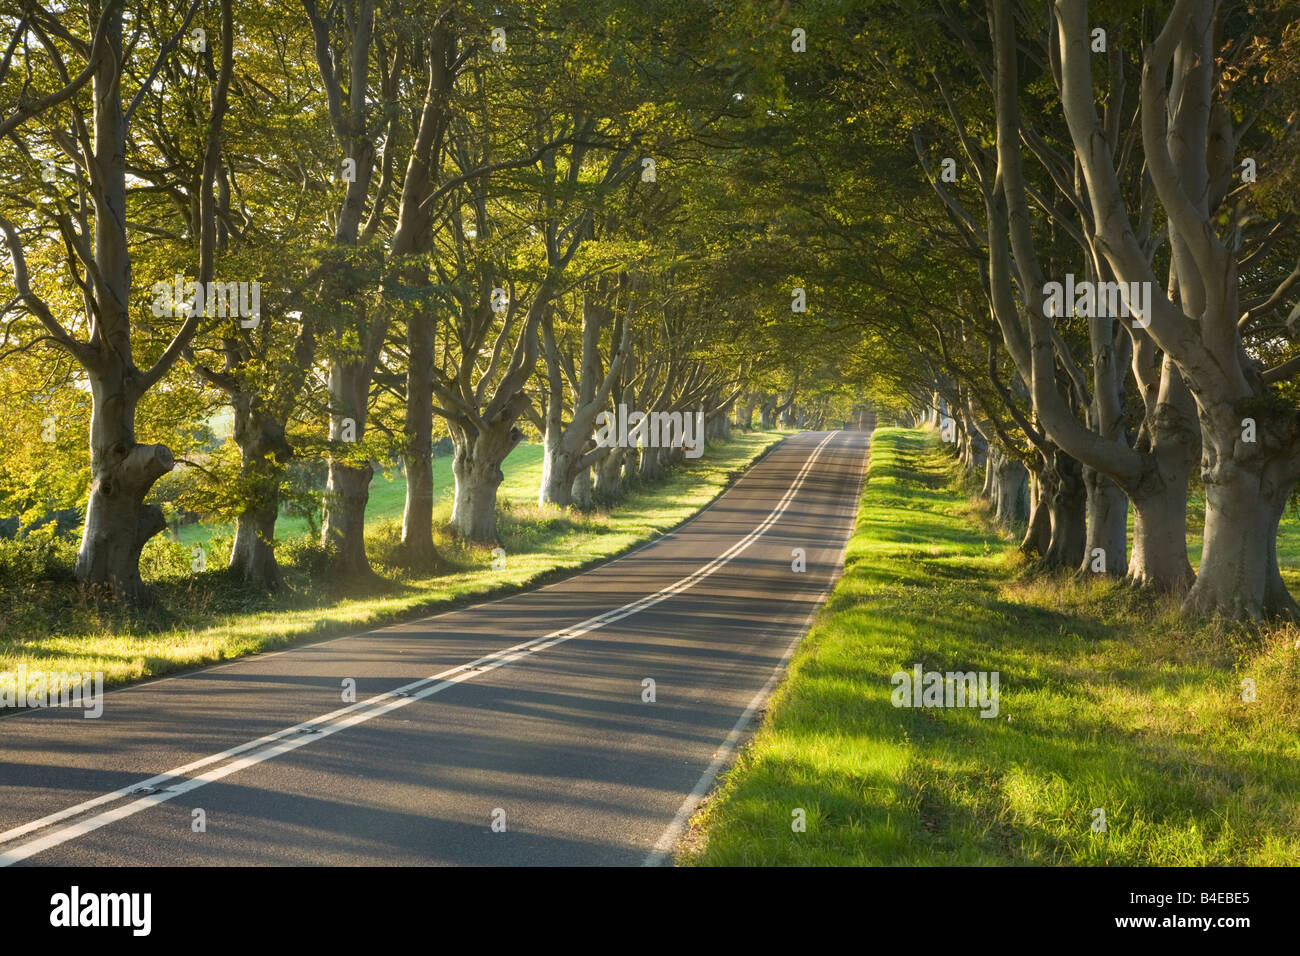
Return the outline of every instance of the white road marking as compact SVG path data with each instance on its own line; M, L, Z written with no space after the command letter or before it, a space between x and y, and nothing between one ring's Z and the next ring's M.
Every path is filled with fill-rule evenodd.
M686 829L691 818L723 768L728 763L753 716L768 698L780 678L784 675L787 664L808 631L814 617L839 579L837 574L817 598L803 625L788 646L763 688L759 690L718 749L713 759L684 801L673 819L642 863L644 867L659 866L669 862L674 848ZM857 493L847 505L847 517L857 513L867 469L864 461L860 476ZM842 565L852 533L851 529L838 553L836 565ZM871 447L868 439L866 451Z
M209 756L0 833L0 845L124 797L147 786L151 788L232 757L240 758L195 777L188 777L138 799L75 822L1 853L0 867L9 866L254 765L292 751L395 710L541 650L571 640L652 607L692 587L730 562L769 529L785 512L827 443L835 436L832 431L814 449L777 505L752 531L726 551L687 576L650 595L588 619L419 680L390 691ZM313 733L301 733L305 728L313 728Z

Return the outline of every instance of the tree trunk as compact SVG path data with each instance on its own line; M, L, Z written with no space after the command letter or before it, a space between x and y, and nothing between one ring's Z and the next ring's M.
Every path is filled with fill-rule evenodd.
M582 454L581 446L575 446L577 422L566 426L564 421L565 401L564 386L559 348L553 326L553 314L547 309L541 320L541 335L543 351L546 358L545 375L547 400L544 415L542 470L538 494L538 505L552 504L562 508L571 504L572 485L575 475L575 457ZM598 342L599 320L595 315L594 292L583 296L582 372L585 378L580 385L588 385L591 374L588 367ZM584 401L590 401L591 395L574 395L575 416Z
M244 585L266 591L277 591L283 586L282 575L274 554L274 534L278 511L278 477L274 493L256 496L237 518L234 541L228 568Z
M1027 469L1019 462L1003 455L998 462L995 478L996 496L996 521L1009 528L1025 518L1025 499L1027 494L1028 476Z
M1138 587L1148 587L1164 591L1181 592L1186 590L1195 578L1187 555L1186 532L1187 497L1187 474L1183 473L1181 483L1159 489L1157 493L1131 496L1134 509L1134 527L1132 555L1127 572L1127 584Z
M961 431L962 436L960 452L960 457L963 475L970 475L974 473L976 460L975 449L971 433L963 428Z
M1026 555L1038 559L1039 567L1052 570L1077 568L1082 560L1086 535L1085 503L1086 495L1079 463L1057 449L1053 449L1049 458L1043 461L1036 475L1036 493L1031 502L1029 526L1021 547Z
M1156 196L1169 214L1169 251L1176 295L1153 297L1149 334L1176 364L1197 404L1202 436L1201 471L1207 496L1202 565L1182 607L1190 614L1218 614L1248 620L1297 612L1277 570L1275 534L1279 517L1297 477L1290 462L1298 443L1294 405L1276 392L1270 395L1260 357L1244 346L1239 271L1260 272L1257 254L1239 255L1239 236L1219 233L1235 141L1216 65L1216 4L1179 2L1157 41L1146 49L1140 105L1143 151ZM1056 4L1060 42L1061 101L1095 216L1096 244L1124 281L1153 280L1150 257L1132 238L1132 218L1113 166L1113 147L1098 131L1088 67L1088 9L1080 0L1061 0ZM1244 435L1243 417L1256 418L1257 436ZM1286 379L1284 368L1275 368L1278 383ZM1273 420L1270 405L1288 422Z
M1196 579L1184 602L1184 610L1203 615L1218 613L1233 619L1258 620L1275 617L1297 617L1300 612L1280 577L1276 551L1276 538L1280 519L1295 481L1281 462L1270 461L1255 449L1270 439L1263 434L1269 426L1260 415L1258 442L1254 443L1216 441L1203 418L1203 475L1206 494L1206 507L1202 559ZM1231 437L1240 439L1239 427Z
M726 408L717 410L711 414L706 414L704 434L699 438L705 442L712 441L725 441L729 439L731 434L731 423Z
M160 507L153 505L143 505L143 499L156 477L169 470L173 463L169 450L163 445L135 446L122 469L94 470L83 536L76 566L76 577L85 584L108 586L114 595L136 604L149 604L150 596L139 575L139 556L147 541L167 527ZM142 477L153 471L158 472L152 480ZM141 477L127 478L129 472Z
M292 458L292 450L287 441L283 425L254 407L256 395L246 392L237 392L230 397L234 413L233 437L241 453L240 483L246 496L246 508L237 516L235 537L228 569L241 583L261 590L274 591L282 587L282 578L274 552L274 531L279 509L280 485L284 472L283 463Z
M167 527L160 507L142 503L156 480L175 466L172 454L165 445L140 445L134 441L134 419L135 403L121 374L91 373L92 402L91 431L91 483L82 540L75 567L76 578L84 584L104 586L130 603L147 604L151 598L139 574L139 555L147 541Z
M498 489L504 478L501 464L523 437L522 431L512 424L514 417L503 415L495 423L479 429L465 423L451 422L454 450L452 467L455 480L452 523L458 534L468 540L481 543L496 543L498 539L496 510Z
M139 555L147 541L167 527L160 507L143 503L156 480L175 466L172 452L164 445L138 445L134 430L140 373L133 363L131 335L131 251L127 236L127 208L125 178L127 124L121 104L121 81L123 73L122 13L119 9L107 24L108 45L93 68L94 146L90 175L101 212L93 218L94 282L85 285L99 311L90 324L105 347L95 346L93 359L79 358L88 373L92 396L90 431L91 481L81 544L74 573L83 584L104 587L130 603L147 604L151 598L139 574ZM23 253L10 252L16 267Z
M331 451L328 461L327 483L322 512L321 547L336 551L335 570L343 576L367 576L372 573L365 552L365 512L373 469L369 460L361 465L350 464ZM363 363L332 361L329 368L328 388L331 407L330 442L360 441L363 435L366 413L366 402L370 373Z
M591 511L593 507L593 488L592 469L583 467L573 482L571 490L571 500L573 505L583 511Z
M1050 542L1041 562L1044 568L1053 569L1076 569L1083 559L1086 536L1086 496L1081 467L1078 462L1058 450L1054 455L1054 462L1043 490L1047 503L1050 525Z
M1139 374L1139 388L1144 400L1144 436L1152 467L1147 468L1133 485L1125 487L1134 511L1133 543L1127 578L1129 585L1184 594L1195 578L1187 556L1186 527L1188 484L1192 470L1200 458L1200 429L1193 398L1170 356L1155 357L1155 344L1146 336L1135 343L1134 367L1137 372L1159 368L1159 377Z
M606 457L596 466L595 487L595 497L606 505L621 499L624 495L623 480L623 466L628 449L621 447L614 447Z
M1127 530L1128 498L1114 481L1094 469L1084 466L1082 470L1086 501L1086 535L1083 558L1079 570L1080 574L1103 573L1108 577L1123 578L1127 573ZM1097 566L1105 567L1101 573L1095 570ZM1102 560L1098 561L1098 549Z
M504 477L500 468L485 461L463 460L458 455L452 464L456 480L452 522L458 533L468 540L483 543L497 543L496 511L497 491Z
M542 344L547 364L547 399L545 411L544 458L538 501L565 507L573 503L573 490L581 475L588 474L596 458L608 453L594 448L593 433L595 418L605 407L622 374L622 368L631 344L629 332L621 317L614 319L614 310L601 300L610 292L607 283L600 281L583 297L581 347L577 387L573 397L571 421L564 423L565 390L561 369L561 352L554 330L551 312L546 312L541 321ZM613 321L610 347L615 350L607 371L601 372L600 342L602 330Z
M977 469L984 467L988 458L989 450L988 442L978 430L972 427L968 431L968 463L967 472L972 473Z
M368 463L360 467L348 465L337 459L329 459L321 537L321 546L336 551L335 568L340 575L365 577L372 574L365 552L365 511L368 500L369 486L373 476L373 467Z
M1029 517L1027 530L1019 549L1030 559L1041 559L1047 554L1051 539L1051 520L1044 490L1045 481L1041 470L1034 474L1031 488Z
M639 474L641 479L648 482L656 481L663 477L664 470L662 448L645 446L641 450L641 454Z
M549 503L561 507L567 507L572 503L573 471L575 455L567 446L563 427L557 419L553 424L549 422L544 438L544 452L538 500L539 506ZM576 454L581 455L581 450Z
M403 456L404 471L406 483L402 530L402 551L405 562L410 566L431 567L438 563L438 554L432 538L434 492L433 487L433 467L431 435L426 449L409 449Z
M433 395L432 386L433 351L433 320L431 314L419 309L407 322L408 360L405 416L405 445L403 456L406 485L401 542L404 559L411 566L428 568L437 563L438 555L433 543L433 485L432 462Z

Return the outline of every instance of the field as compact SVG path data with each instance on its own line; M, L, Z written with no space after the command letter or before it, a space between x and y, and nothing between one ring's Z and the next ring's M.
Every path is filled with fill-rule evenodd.
M514 449L503 466L505 480L499 490L499 499L516 504L525 504L536 499L542 464L543 450L541 444L522 444ZM366 513L368 524L402 518L406 482L399 469L394 468L385 472L377 471L372 481ZM185 545L206 544L215 536L231 534L233 529L226 525L202 523L182 525L173 535L173 539ZM433 474L435 500L450 497L454 487L450 455L434 459ZM306 534L309 529L306 520L298 516L282 515L276 525L277 539L286 539Z

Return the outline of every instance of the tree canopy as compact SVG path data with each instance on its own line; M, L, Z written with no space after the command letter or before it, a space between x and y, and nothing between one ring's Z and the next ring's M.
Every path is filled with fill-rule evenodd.
M54 6L0 2L11 36L0 58L0 234L0 392L8 454L0 458L0 517L19 538L43 529L80 537L76 579L139 604L151 600L139 556L179 510L236 527L229 571L250 588L280 588L275 525L286 509L305 508L333 571L366 579L366 508L376 470L398 469L406 480L400 550L412 566L436 570L432 459L448 443L456 484L450 525L465 541L495 545L502 463L525 440L543 445L540 505L591 509L685 458L687 441L611 447L597 440L597 420L622 408L702 420L709 441L738 426L840 427L865 402L887 414L937 423L1041 567L1104 575L1184 595L1187 613L1252 618L1300 613L1278 574L1275 537L1300 475L1300 241L1297 237L1300 6L1293 2L988 0L768 2L380 0L167 0L141 8L100 0ZM1187 560L1188 517L1206 530L1199 568Z

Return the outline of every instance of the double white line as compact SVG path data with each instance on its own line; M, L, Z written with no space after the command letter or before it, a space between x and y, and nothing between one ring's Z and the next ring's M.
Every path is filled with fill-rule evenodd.
M11 865L250 767L379 717L535 653L581 636L641 612L695 586L743 552L781 517L803 484L826 444L835 436L831 432L815 448L778 504L753 530L726 551L687 576L650 595L594 617L416 681L387 692L203 758L0 833L0 847L99 807L134 795L136 799L53 830L37 838L0 853L0 867ZM190 775L206 767L213 768L194 776Z

